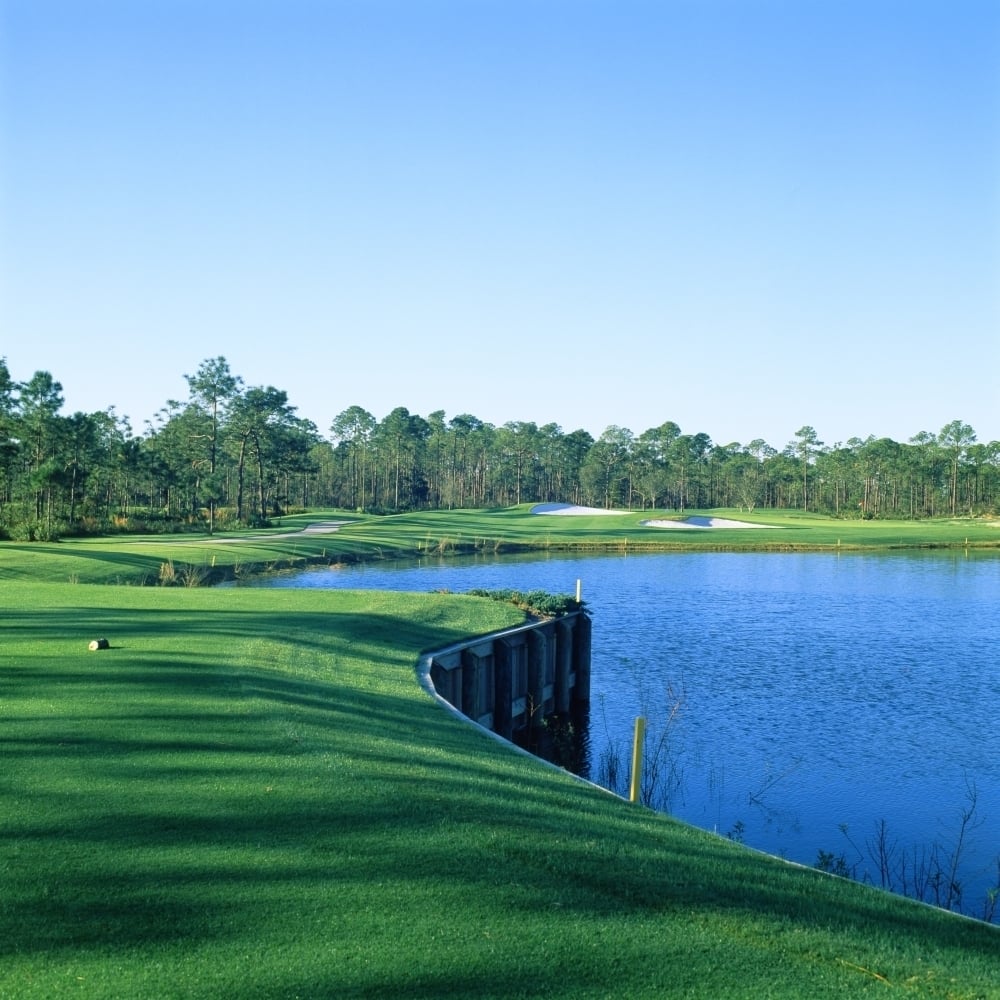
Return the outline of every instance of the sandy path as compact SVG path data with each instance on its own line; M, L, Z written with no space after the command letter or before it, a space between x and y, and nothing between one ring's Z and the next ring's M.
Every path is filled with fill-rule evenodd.
M230 543L253 542L266 542L273 539L284 539L314 535L334 533L342 526L351 522L346 520L316 522L308 525L304 528L296 531L263 535L222 537L215 535L198 540L203 543L208 542L226 544Z

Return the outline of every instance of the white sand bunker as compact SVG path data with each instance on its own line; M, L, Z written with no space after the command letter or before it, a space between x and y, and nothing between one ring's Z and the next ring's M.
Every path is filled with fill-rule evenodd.
M620 515L628 513L627 511L580 506L566 503L542 503L534 506L531 511L532 514L571 515Z
M641 522L643 526L668 529L693 530L701 530L717 528L745 529L756 528L769 528L775 526L746 522L724 518L700 516L692 516L682 520L676 520L654 519Z
M719 517L697 516L690 516L682 520L652 519L639 522L643 526L656 528L690 530L702 530L716 528L746 529L753 528L769 528L774 526L753 523ZM565 503L544 503L533 506L531 514L568 515L625 515L630 511L582 506Z

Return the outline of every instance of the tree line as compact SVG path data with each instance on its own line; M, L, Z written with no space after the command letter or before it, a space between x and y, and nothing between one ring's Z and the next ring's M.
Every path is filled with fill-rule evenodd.
M0 357L0 533L7 538L42 540L72 534L195 528L211 531L236 525L260 525L286 510L326 506L375 513L552 502L634 510L794 508L852 518L915 518L996 513L1000 494L1000 442L979 443L972 427L957 419L935 432L921 431L904 443L872 435L826 446L812 426L803 426L781 450L760 439L716 445L706 433L685 433L672 420L638 433L612 424L596 439L585 430L514 420L497 427L468 413L449 417L442 409L421 417L400 406L380 419L357 404L338 412L325 433L298 415L286 392L271 386L247 386L222 356L205 360L187 380L188 399L168 401L140 435L112 407L96 413L63 414L62 386L49 372L37 371L26 382L16 382Z

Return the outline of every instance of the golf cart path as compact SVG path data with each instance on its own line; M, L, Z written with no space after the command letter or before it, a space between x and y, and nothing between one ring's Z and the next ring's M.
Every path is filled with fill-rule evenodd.
M219 544L239 543L244 542L264 542L275 539L285 539L305 536L327 534L337 532L341 526L352 522L348 520L339 520L337 521L323 521L312 523L299 530L280 533L261 535L222 537L215 535L199 540L203 543L208 542Z

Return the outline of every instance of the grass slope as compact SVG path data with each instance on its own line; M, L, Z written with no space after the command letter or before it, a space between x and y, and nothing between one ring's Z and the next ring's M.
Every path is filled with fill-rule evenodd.
M37 549L19 555L0 545L0 754L0 997L556 997L723 997L1000 996L1000 936L998 930L764 856L611 797L487 739L441 710L416 685L417 652L515 621L513 609L479 600L441 595L73 586L35 578L67 569ZM123 570L133 556L102 543L95 561ZM90 653L87 642L107 635L113 648Z
M643 526L653 512L590 516L532 515L530 505L494 511L436 511L380 517L322 511L285 517L270 530L207 537L203 535L164 535L135 537L70 539L54 544L0 542L0 581L44 579L83 583L158 584L166 577L179 585L198 585L222 577L305 565L468 552L493 553L536 550L613 551L856 551L950 548L993 554L1000 551L1000 520L960 518L917 521L874 521L844 520L792 511L756 511L751 518L768 529L667 530ZM745 521L749 516L733 509L696 512ZM309 526L324 521L341 524L323 534L303 531Z

